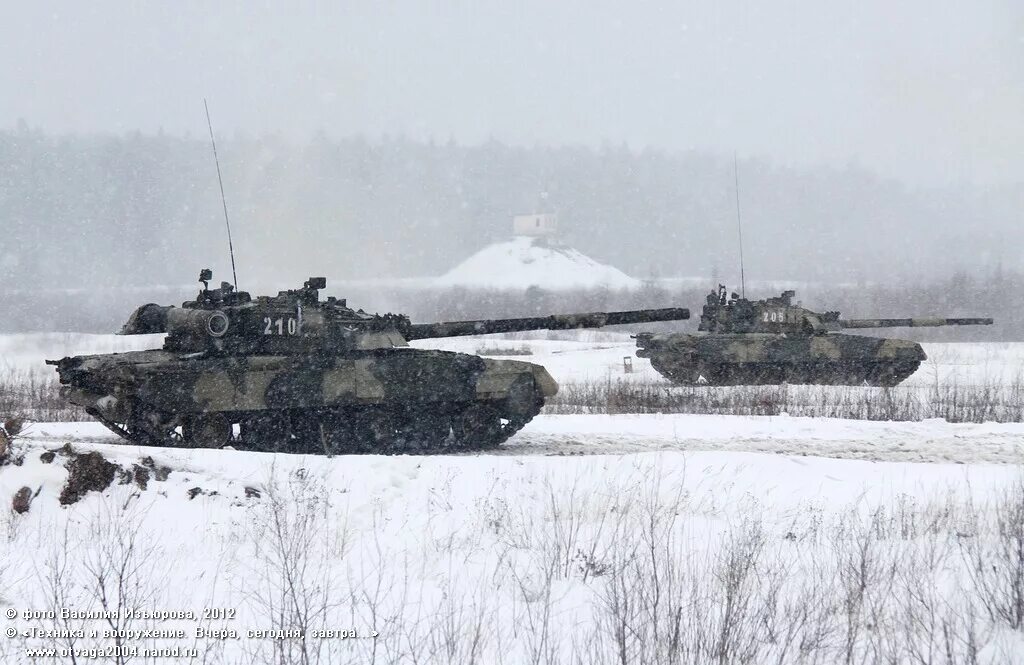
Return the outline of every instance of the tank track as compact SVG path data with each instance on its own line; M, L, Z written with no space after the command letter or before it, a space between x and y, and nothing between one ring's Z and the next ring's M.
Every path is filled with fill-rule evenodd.
M219 445L191 440L188 425L160 429L147 425L146 413L137 414L132 422L115 422L97 412L89 413L111 431L126 441L139 446L179 448L230 448L243 451L306 454L426 454L474 452L494 449L521 429L541 411L544 399L539 390L533 387L532 398L514 405L500 402L496 405L473 403L439 412L436 406L396 414L377 407L364 407L345 410L281 411L261 415L258 421L230 423L232 432Z
M745 363L740 365L725 363L702 363L688 364L667 362L652 356L651 361L653 368L674 383L682 385L705 385L717 386L797 384L894 387L911 375L919 368L920 361L892 363L884 362L862 363Z

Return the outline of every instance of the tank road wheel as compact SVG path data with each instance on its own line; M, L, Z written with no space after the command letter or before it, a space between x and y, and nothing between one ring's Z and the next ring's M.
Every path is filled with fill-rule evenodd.
M372 421L370 432L374 439L374 452L385 454L423 453L441 447L447 438L449 429L447 419L439 426L437 417L433 414L401 411L403 412L382 412Z
M503 433L504 424L500 411L494 407L486 404L473 404L453 419L452 428L454 439L454 447L458 449L476 449L489 448L497 445L507 438Z
M182 436L174 429L174 417L154 411L147 411L141 408L133 407L130 417L124 421L117 421L109 419L102 413L93 409L86 409L88 413L117 435L138 445L151 446L179 446L182 442Z
M866 378L865 383L872 386L891 387L895 387L918 369L920 363L916 361L915 362L889 363L878 362L871 367Z
M351 411L343 421L339 421L338 413L323 421L324 425L326 447L322 441L320 448L328 447L330 453L392 454L399 451L398 429L395 418L389 411L372 408Z
M450 418L447 414L433 410L387 410L378 408L355 411L328 411L319 418L319 435L309 446L310 452L322 452L328 454L340 454L359 453L382 454L422 453L443 450L450 431Z
M363 414L359 421L357 436L365 449L372 453L386 453L394 447L396 438L396 429L393 416L389 413L382 410Z
M678 385L688 385L696 382L697 373L696 375L694 364L685 361L678 364L664 362L661 357L652 355L650 359L650 363L655 370L671 382Z
M504 400L496 403L472 403L463 411L455 416L452 421L453 447L457 449L485 449L495 447L515 434L539 413L544 403L543 395L530 375L522 375L515 380Z
M347 410L332 410L323 411L317 422L316 434L308 449L310 453L319 453L330 455L367 452L359 449L363 445L356 428L357 414Z
M727 385L729 378L729 372L726 365L715 364L704 362L698 362L696 366L692 371L692 377L690 383L697 385Z
M779 385L785 383L805 383L815 371L813 365L778 363L757 363L751 365L746 373L740 372L732 385Z
M722 380L722 371L721 366L700 361L692 357L687 357L676 363L674 357L670 363L657 356L651 356L650 361L653 369L674 384L679 385L719 385Z
M288 452L292 451L291 438L291 423L287 413L282 411L267 411L245 418L241 424L241 438L245 449L267 452Z
M195 415L186 420L183 430L184 443L187 447L220 448L230 443L232 434L232 424L223 413L208 413Z
M300 410L284 416L290 422L291 438L289 442L291 449L287 452L306 453L321 453L324 447L321 432L320 418L313 412L306 410Z
M408 421L401 434L409 451L424 453L441 451L445 448L451 429L451 420L448 414L429 410L410 413Z

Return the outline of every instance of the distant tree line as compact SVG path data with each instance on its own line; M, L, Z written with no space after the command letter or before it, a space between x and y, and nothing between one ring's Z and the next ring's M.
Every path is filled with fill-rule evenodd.
M625 147L513 147L494 142L470 146L403 139L333 139L320 135L298 146L275 136L221 138L219 145L242 288L298 283L311 274L326 274L334 285L339 281L438 276L486 244L509 237L511 215L545 208L558 212L566 240L582 252L647 281L682 275L735 283L738 270L732 160L696 152L633 151ZM219 194L209 144L204 138L138 134L53 136L23 126L0 132L0 302L5 310L0 329L105 328L139 292L179 286L186 295L200 267L212 266L221 280L230 274ZM902 293L914 303L930 303L931 294L953 307L980 305L973 297L1014 298L999 286L1020 284L1023 193L1018 189L911 189L857 167L800 169L752 159L739 161L747 275L765 281L796 280L865 299L871 294ZM421 294L404 298L370 293L368 306L399 304L425 316L444 314L456 301ZM964 289L947 288L955 277L980 292L967 296ZM457 300L463 310L484 296ZM110 304L122 307L115 314L97 310Z
M802 285L796 296L802 305L817 311L839 310L846 318L894 318L920 316L992 316L997 323L983 327L858 330L857 334L895 335L921 341L1024 341L1024 274L993 270L976 276L958 271L947 278L912 284L888 283L865 285ZM558 313L683 306L691 309L691 321L644 326L649 330L694 330L705 298L715 282L708 280L706 285L672 286L649 281L637 290L582 289L560 292L534 288L519 292L454 288L437 289L341 282L329 283L325 293L347 298L350 306L372 312L402 312L419 322L540 315ZM194 297L199 286L175 288L115 288L62 291L0 290L0 333L47 331L116 332L135 308L144 303L177 304ZM792 283L764 284L748 287L747 296L754 299L776 295ZM253 290L254 294L274 292L278 289Z

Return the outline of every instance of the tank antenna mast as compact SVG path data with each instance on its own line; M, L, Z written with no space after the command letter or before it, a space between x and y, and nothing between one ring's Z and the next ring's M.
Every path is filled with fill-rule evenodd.
M237 290L237 278L230 225L223 184L212 124L206 99L204 97L203 101L207 119L212 148L216 166L220 191L228 238L233 280L235 289Z
M745 279L743 249L742 228L740 208L740 198L738 172L738 159L737 154L734 150L734 183L737 223L739 246L739 252L741 275L741 297L745 298Z

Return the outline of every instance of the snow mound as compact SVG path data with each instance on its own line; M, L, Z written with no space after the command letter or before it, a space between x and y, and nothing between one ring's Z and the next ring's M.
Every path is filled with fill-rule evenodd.
M614 289L634 289L642 285L640 281L611 266L602 264L569 247L551 245L533 238L519 237L510 241L489 245L434 281L434 287L460 287L486 289L524 290L532 286L554 290L606 287Z

